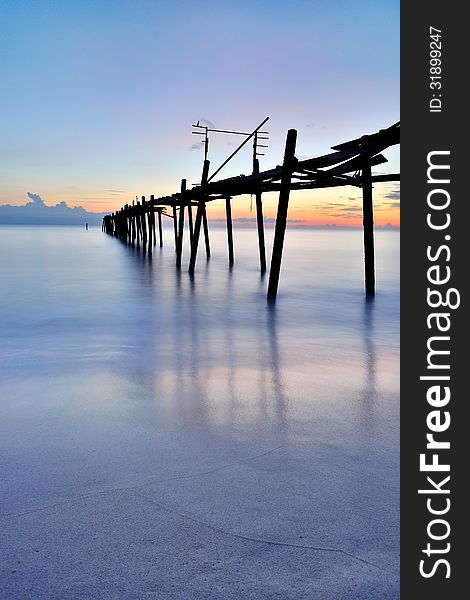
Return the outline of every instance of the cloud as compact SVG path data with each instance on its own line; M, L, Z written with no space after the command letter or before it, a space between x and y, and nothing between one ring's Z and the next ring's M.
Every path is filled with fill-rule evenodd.
M381 228L381 229L388 230L397 230L400 229L396 226L390 223L385 223Z
M33 203L40 205L44 205L44 202L41 197L37 194L31 193L32 192L27 192L27 196L33 201Z
M361 218L363 209L359 198L342 196L346 199L355 203L353 205L346 202L330 202L321 206L313 205L316 209L318 213L334 218L339 218L349 220L357 220ZM385 211L389 211L393 209L399 209L400 205L399 201L393 201L389 202L380 200L375 203L375 211L380 212Z
M389 202L385 201L378 201L375 205L375 210L380 211L389 211L394 209L399 211L400 207L400 202L401 201L397 200Z
M38 194L28 192L27 195L31 201L23 205L0 205L0 224L25 224L48 225L84 225L85 221L91 224L100 224L105 213L96 213L90 212L82 207L69 207L65 201L61 201L54 206L48 206Z
M212 129L214 129L216 128L214 124L208 119L204 117L199 118L199 122L203 124Z
M215 129L215 125L208 119L204 117L202 117L198 119L198 123L203 125L206 126L211 129ZM197 142L191 145L189 148L190 151L198 150L204 147L205 142L202 140L199 142Z
M317 207L318 212L334 217L349 218L358 218L362 212L362 206L357 206L345 205L341 203L329 203L323 206Z
M401 187L397 186L393 189L392 189L383 196L384 198L389 199L396 200L400 200L400 188Z
M199 142L192 144L189 148L190 151L198 150L204 147L204 141L200 141L202 142Z
M359 230L359 228L353 224L346 224L326 223L327 224L320 225L319 228L322 229L335 230L340 231L344 231Z
M356 219L360 216L355 213L352 213L342 212L340 213L335 213L328 215L334 217L348 219Z
M348 206L350 207L345 207L339 210L346 212L362 212L362 207L358 206Z

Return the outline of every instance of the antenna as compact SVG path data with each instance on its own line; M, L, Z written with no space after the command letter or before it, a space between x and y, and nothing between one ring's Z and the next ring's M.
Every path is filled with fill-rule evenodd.
M267 117L249 134L237 132L238 134L247 136L246 138L236 149L219 167L208 179L208 182L215 177L216 174L220 172L220 171L239 151L261 128L269 119L269 117ZM268 133L267 131L262 133Z
M259 144L258 140L269 140L269 131L260 131L260 128L270 119L267 116L254 131L250 133L231 130L222 130L208 127L204 125L200 125L200 119L197 123L192 125L193 128L199 129L203 131L193 131L190 133L204 136L204 160L207 160L208 155L209 139L208 132L246 136L246 138L237 148L208 179L209 182L238 152L254 135L253 148L253 162L259 156L264 156L264 154L258 152L258 148L267 148L267 145Z
M193 131L190 133L198 135L203 135L204 137L204 160L207 160L208 154L209 142L208 131L212 131L206 126L200 125L198 120L197 124L193 124L192 127L201 129L204 131Z
M265 156L265 154L258 152L258 148L266 148L269 146L266 144L260 144L258 140L267 140L270 138L265 135L259 135L262 134L266 134L269 132L256 131L253 138L253 168L255 168L255 162L258 156Z

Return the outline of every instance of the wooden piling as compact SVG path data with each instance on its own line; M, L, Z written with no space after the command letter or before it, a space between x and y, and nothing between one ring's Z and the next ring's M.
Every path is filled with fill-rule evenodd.
M152 251L153 244L153 240L152 236L153 236L152 224L153 208L149 206L147 214L148 234L148 252L151 253Z
M194 228L193 227L193 220L192 205L191 200L188 205L188 217L189 229L190 239L190 243L192 243L193 237Z
M153 193L150 197L150 201L147 216L148 221L149 241L149 252L151 252L151 248L155 245L155 237L154 214L154 209L153 207L154 197Z
M269 302L275 302L277 294L285 233L287 221L289 199L292 174L296 163L295 154L297 131L294 129L290 129L287 134L283 166L283 171L281 180L277 214L269 280L267 297Z
M159 208L158 212L158 216L159 234L159 242L160 248L163 247L163 243L162 224L162 220L161 211Z
M151 206L149 216L150 214L150 224L152 232L153 243L154 247L156 244L156 240L155 221L154 196L153 193L150 197Z
M135 217L137 233L136 240L136 244L137 248L139 248L142 237L142 232L140 214L140 204L138 201L136 204L136 213Z
M191 252L189 266L188 270L191 276L194 274L199 238L202 219L203 214L204 210L204 201L200 200L198 204L195 221L194 227L193 238L191 245Z
M190 261L188 270L191 276L194 274L201 225L205 208L206 193L208 173L210 164L209 159L204 161L201 183L201 197L198 202L192 242L191 245L191 250Z
M173 221L174 230L175 246L175 252L177 252L178 240L178 227L177 214L176 205L173 205L172 209Z
M262 201L262 194L260 190L255 193L256 203L256 212L257 224L258 240L259 252L260 268L263 275L266 271L266 257L265 244L264 225L264 221ZM253 174L259 174L259 162L257 158L254 158L253 163Z
M130 217L129 206L127 203L125 206L125 213L124 217L125 217L126 238L126 243L130 245L131 233L131 222Z
M147 231L145 215L146 208L145 205L145 196L142 196L141 220L141 222L143 235L142 236L143 249L145 250L145 249L147 242Z
M203 219L204 238L205 240L206 255L207 259L209 259L211 255L209 237L208 223L207 216L207 210L206 203L204 203L204 209L202 217Z
M365 284L366 298L372 298L375 294L375 260L374 237L373 199L371 164L371 157L367 157L362 169L363 212L364 248Z
M182 253L183 243L184 219L184 213L186 197L186 179L181 179L181 202L180 207L178 227L177 250L176 264L177 270L181 268Z
M226 199L226 211L227 233L229 261L230 268L234 263L233 235L232 226L231 198L228 196Z
M135 245L136 241L137 233L137 224L136 219L134 205L135 207L135 202L133 199L132 208L131 224L132 228L132 245Z

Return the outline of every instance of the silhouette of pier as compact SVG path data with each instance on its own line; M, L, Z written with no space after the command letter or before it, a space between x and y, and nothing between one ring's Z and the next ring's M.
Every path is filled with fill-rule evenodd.
M157 198L152 195L146 200L145 195L131 205L127 204L117 211L103 218L102 230L150 254L157 243L156 224L158 220L158 244L163 247L162 217L173 219L176 260L176 269L182 269L183 234L186 214L189 222L190 250L188 270L190 275L194 275L202 226L207 259L211 253L206 205L210 201L225 200L228 254L230 268L234 263L234 249L232 227L232 199L242 195L253 195L256 199L256 213L260 269L263 274L266 270L266 259L262 194L269 192L279 192L277 212L267 294L268 301L274 302L277 296L291 190L303 190L347 186L362 188L363 210L365 292L368 298L375 296L375 259L374 236L373 184L377 182L388 182L399 181L400 174L374 175L371 169L388 161L381 153L390 146L399 144L400 126L399 122L385 129L332 147L333 152L301 161L295 156L297 131L291 128L287 134L283 163L270 170L260 171L258 149L265 146L259 142L266 138L262 129L269 116L256 129L248 133L210 129L198 123L193 127L204 130L193 132L204 135L204 147L205 153L200 184L188 189L186 179L182 179L180 191L171 195ZM234 133L246 137L235 151L211 175L208 157L208 131L217 131L221 133ZM253 144L253 165L251 174L215 180L215 176L251 139Z

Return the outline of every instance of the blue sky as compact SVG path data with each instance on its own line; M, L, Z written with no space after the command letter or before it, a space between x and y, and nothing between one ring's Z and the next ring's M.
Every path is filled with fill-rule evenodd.
M204 117L219 127L251 130L268 114L271 139L262 167L269 168L281 161L286 130L292 127L299 130L297 155L310 156L326 152L331 145L389 125L399 119L399 1L391 1L233 1L111 1L103 0L70 2L3 0L0 9L2 26L0 78L2 83L0 153L0 203L23 203L29 189L52 203L63 200L97 210L113 210L137 194L162 194L177 191L182 176L195 183L200 177L202 151L189 149L196 139L191 133L190 124ZM214 169L233 149L234 139L213 135L210 156ZM220 175L250 171L249 150ZM398 149L387 153L391 161L384 169L398 171Z

